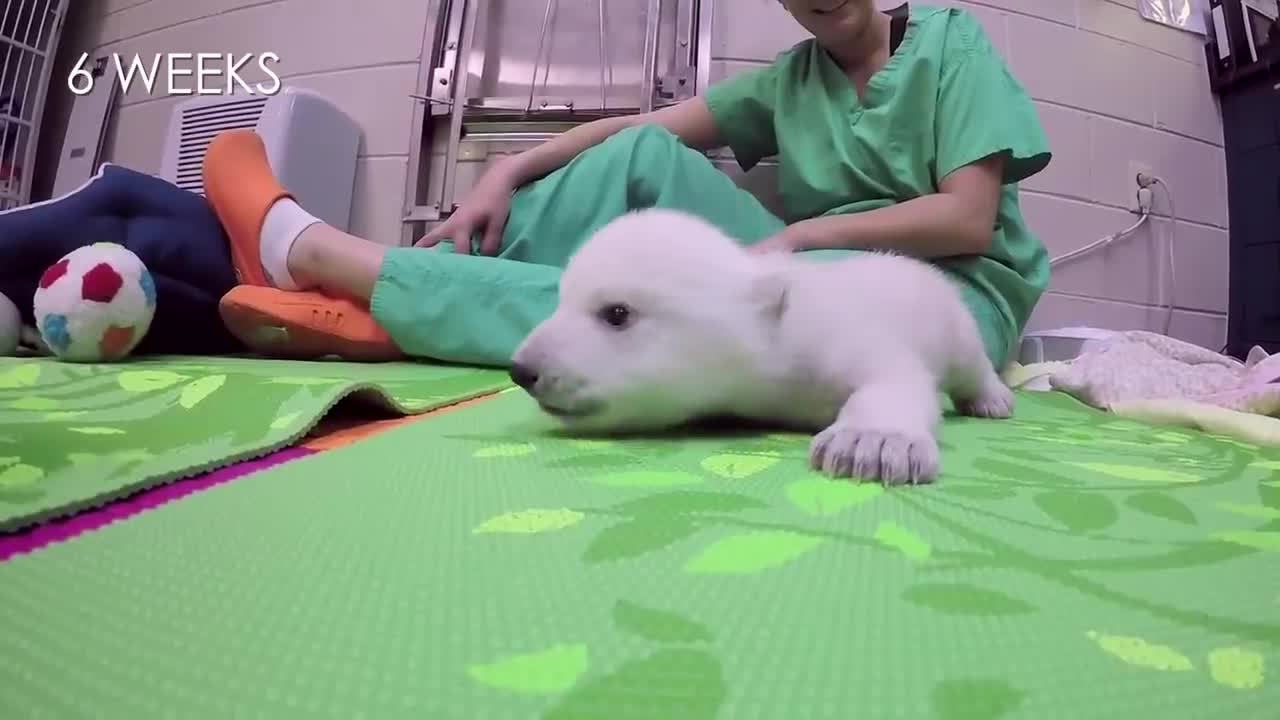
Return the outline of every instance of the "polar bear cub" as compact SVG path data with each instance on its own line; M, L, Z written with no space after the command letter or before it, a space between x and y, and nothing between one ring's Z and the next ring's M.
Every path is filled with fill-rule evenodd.
M863 478L892 484L932 482L940 468L936 431L941 418L939 391L950 395L960 413L999 419L1011 415L1013 395L986 358L977 326L952 282L931 264L897 255L869 253L834 262L807 261L790 254L750 254L709 222L679 211L652 209L626 214L597 231L571 258L561 278L557 310L530 333L513 355L511 377L548 412L571 430L595 432L638 432L662 430L707 417L734 417L814 432L809 452L812 466L833 476Z

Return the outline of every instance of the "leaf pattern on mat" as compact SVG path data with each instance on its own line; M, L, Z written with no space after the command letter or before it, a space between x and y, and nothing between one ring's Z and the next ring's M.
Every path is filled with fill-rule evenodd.
M492 445L479 448L473 453L473 457L482 459L522 457L536 452L536 446L530 443L510 443L506 444Z
M1274 531L1225 530L1213 534L1213 538L1226 542L1259 550L1280 551L1280 532Z
M45 470L35 466L19 462L7 465L0 464L0 490L25 488L38 482L45 476Z
M950 614L967 615L1015 615L1031 613L1037 611L1034 606L998 590L958 582L956 583L922 583L907 588L903 594L903 598L911 603Z
M978 500L1002 500L1017 497L1018 493L1010 488L995 484L982 484L959 482L950 482L937 486L937 491L945 495L953 495Z
M1252 690L1262 686L1265 678L1265 659L1262 654L1248 649L1236 647L1216 648L1208 654L1207 661L1212 679L1219 684L1238 690Z
M299 386L311 386L338 385L344 383L343 379L327 377L314 377L293 376L289 377L279 377L270 379L269 382L273 384Z
M1103 495L1073 490L1054 490L1035 494L1034 501L1041 511L1069 530L1080 533L1103 530L1114 524L1118 519L1118 511L1110 499Z
M478 534L495 533L518 534L535 534L565 529L574 526L583 520L584 514L567 508L553 509L537 508L506 513L492 517L479 525L472 532Z
M738 480L747 478L764 471L777 464L780 459L777 455L725 453L714 455L703 460L700 464L703 469L719 477L732 480Z
M949 418L941 427L944 472L935 486L890 489L818 478L806 468L807 436L735 433L586 442L552 430L525 395L515 391L395 431L404 455L390 459L391 437L274 470L269 482L235 483L83 538L14 563L0 563L0 600L23 611L3 629L13 647L34 647L52 633L93 643L93 623L58 629L53 607L80 618L82 599L56 591L102 573L103 542L153 544L163 519L184 530L203 517L192 508L254 508L249 499L306 495L306 505L352 521L316 526L311 512L208 543L187 537L175 566L197 558L204 577L228 577L268 541L298 560L276 564L282 600L319 587L332 556L310 557L316 532L369 542L356 593L325 586L295 621L336 631L298 634L293 621L271 627L229 615L219 632L245 650L227 670L228 680L252 689L287 656L308 659L290 671L323 688L348 680L352 661L373 681L360 696L331 694L332 714L429 717L457 707L480 717L793 717L799 697L825 716L871 706L942 720L1010 718L1066 707L1083 718L1133 715L1133 696L1163 696L1172 707L1217 707L1230 712L1263 700L1280 635L1275 592L1240 593L1274 572L1280 524L1266 508L1280 508L1276 451L1200 433L1119 421L1058 394L1020 393L1016 419L1005 423ZM271 383L271 377L342 374L328 363L268 369L230 361L127 365L168 371L188 378L155 392L129 393L116 382L120 367L43 365L37 384L0 391L0 472L25 463L48 471L35 485L0 493L0 510L68 501L127 485L139 473L154 477L294 436L268 424L293 413L299 430L339 396L340 385ZM399 401L431 398L460 380L454 369L359 367L361 381L382 384ZM150 593L101 592L99 612L134 626L173 613L191 613L158 578ZM130 672L199 692L205 677L163 653L137 653ZM48 684L98 676L91 655L63 654L58 668L14 664ZM974 648L910 642L967 628L998 650L975 664ZM112 574L164 574L153 553L113 554ZM228 380L189 412L177 403L191 379L223 374ZM371 475L359 490L373 502L353 508L348 483L314 482L314 470ZM1044 675L1045 659L1107 682L1114 693ZM83 702L122 707L110 690L82 679L74 689ZM60 400L53 412L8 409L21 396ZM534 453L476 458L478 449L534 445ZM265 699L251 713L277 716L288 696ZM407 376L438 371L439 384L412 388ZM72 427L119 427L124 435L79 434ZM174 642L200 630L176 618ZM447 561L433 562L423 548L449 548ZM83 419L47 422L49 412L85 414ZM412 570L393 576L396 553ZM758 468L737 461L765 457Z
M625 708L625 717L634 720L712 720L717 717L727 694L723 671L717 658L704 650L681 648L664 648L644 658L628 661L605 675L585 681L569 692L541 717L545 720L571 720L603 716L612 717L618 709Z
M273 420L269 426L272 430L290 430L296 426L301 417L301 412L288 412L280 415Z
M9 389L31 387L39 381L41 365L33 362L28 363L19 363L0 371L0 389Z
M935 716L941 720L998 720L1005 717L1018 708L1025 698L1025 693L1016 689L1003 679L992 677L988 678L959 678L947 680L937 685L930 694Z
M1099 438L1090 430L1068 427L1075 415L1040 422L1046 436L1073 441L1033 448L1012 438L1004 424L973 422L955 425L976 438L952 440L947 453L970 456L952 464L936 486L888 492L880 485L832 481L805 471L802 436L788 436L789 445L774 438L692 439L683 451L664 441L613 441L608 448L548 442L540 449L541 466L572 473L575 468L607 470L585 476L586 483L619 499L580 510L610 522L593 536L581 558L588 564L637 562L644 572L675 569L678 555L684 571L696 578L683 592L687 602L713 591L731 598L733 592L707 584L785 570L800 577L830 563L871 561L881 557L922 561L899 592L904 604L945 616L1014 617L1037 623L1059 611L1060 598L1086 597L1184 623L1188 617L1161 595L1127 600L1126 591L1103 590L1097 580L1072 568L1100 568L1103 582L1111 568L1146 570L1196 567L1249 556L1249 549L1222 542L1224 536L1265 546L1269 528L1224 529L1207 541L1192 507L1215 505L1243 520L1270 521L1280 495L1227 505L1203 502L1227 484L1244 482L1267 493L1265 469L1235 444L1201 435L1122 424L1132 436ZM934 686L929 700L940 718L998 718L1018 712L1029 696L1020 684L1001 677L970 677L962 672ZM680 583L672 584L674 603L659 609L622 597L614 604L612 632L666 646L705 644L714 631L702 623L687 625L694 611L680 604ZM1126 636L1089 632L1095 664L1109 656L1137 666L1181 669L1185 653ZM1008 579L1033 574L1036 583L1062 587L1066 592L1025 600ZM734 494L695 489L707 479L753 479ZM1223 655L1218 663L1247 678L1252 659ZM1164 532L1129 528L1130 517L1157 521ZM963 582L919 575L958 572L987 582ZM568 695L601 698L584 690L604 682L598 678L581 682ZM1209 613L1205 623L1221 629L1232 617ZM983 519L998 521L998 534L983 526ZM832 546L811 562L804 560L822 546ZM938 548L925 537L949 538ZM635 667L645 659L631 659L622 666Z
M582 560L589 565L634 558L664 550L670 546L694 535L699 528L690 519L678 516L669 518L642 517L618 523L600 531L589 544L583 553Z
M875 540L886 547L891 548L914 560L925 560L931 555L932 549L930 544L913 531L891 522L881 522L877 528L874 536Z
M31 395L27 395L8 402L8 407L15 410L30 411L48 411L55 410L61 406L60 401L56 399L47 397Z
M1163 671L1181 672L1193 670L1194 666L1190 658L1173 648L1168 646L1149 642L1139 637L1106 634L1095 631L1089 631L1085 635L1097 644L1102 650L1126 663L1134 666Z
M1194 525L1198 522L1195 514L1190 507L1167 493L1154 491L1139 492L1129 496L1125 499L1125 504L1131 508L1148 515L1170 521L1187 525Z
M653 642L670 644L674 643L683 644L707 643L713 640L713 635L704 625L676 613L647 607L621 599L615 605L613 611L613 620L616 627L621 630Z
M206 376L193 381L184 387L179 397L179 406L189 410L194 408L225 384L227 376L223 374Z
M755 531L726 536L708 545L685 565L685 571L694 574L728 575L753 574L782 566L811 551L824 542L822 538L788 531Z
M1262 505L1234 503L1230 502L1221 502L1216 505L1224 511L1238 515L1266 520L1275 520L1280 519L1280 508L1276 508Z
M579 469L604 470L625 467L633 467L642 463L636 456L618 453L588 453L580 456L575 456L560 458L547 462L544 467L551 469Z
M884 494L884 486L877 483L858 483L842 481L820 476L813 476L792 482L785 487L785 495L791 504L807 514L820 517L836 515L852 507L860 505Z
M239 458L259 455L295 438L339 400L361 386L360 397L388 409L408 398L438 403L500 389L510 384L505 372L416 363L367 363L272 361L238 358L184 358L138 357L126 363L62 363L52 359L0 358L0 437L19 437L26 464L43 469L44 478L20 492L11 488L0 500L0 532L16 529L88 504L103 501ZM327 376L322 383L290 384L290 378L311 378L319 374ZM127 454L139 444L146 444L147 457ZM81 461L67 462L68 453Z
M117 427L95 426L82 426L78 427L69 427L68 431L79 434L86 435L121 435L126 434L125 431Z
M486 663L470 665L468 675L475 681L488 686L517 693L536 695L554 695L568 690L588 668L589 654L587 646L583 644L562 644L535 652L511 655Z
M1199 483L1200 478L1194 475L1165 468L1106 463L1070 463L1079 467L1098 473L1120 479L1148 483L1173 484Z
M703 478L693 473L675 470L669 471L645 470L639 470L601 475L592 477L591 482L601 485L613 487L656 488L699 484L703 482Z
M677 490L648 495L630 500L626 500L613 506L614 510L630 516L657 516L662 519L677 516L703 516L716 513L732 514L755 509L765 509L769 507L765 502L749 496L734 493L685 490Z
M143 393L166 389L187 379L186 375L164 370L122 370L117 376L117 382L122 389L134 393Z

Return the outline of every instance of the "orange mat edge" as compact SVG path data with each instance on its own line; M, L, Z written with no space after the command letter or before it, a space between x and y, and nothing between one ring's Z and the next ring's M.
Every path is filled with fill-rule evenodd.
M503 393L503 389L448 404L423 413L372 421L361 421L343 424L340 420L327 429L323 420L313 434L296 445L298 447L314 451L322 451L342 447L393 428L453 410L486 401Z

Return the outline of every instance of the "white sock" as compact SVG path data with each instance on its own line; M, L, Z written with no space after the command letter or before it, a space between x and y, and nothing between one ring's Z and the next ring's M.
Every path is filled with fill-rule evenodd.
M273 284L278 288L286 290L299 290L303 289L288 272L288 260L290 251L295 241L306 228L321 221L301 208L296 202L288 198L283 198L275 202L268 211L264 219L260 235L260 258L263 269Z

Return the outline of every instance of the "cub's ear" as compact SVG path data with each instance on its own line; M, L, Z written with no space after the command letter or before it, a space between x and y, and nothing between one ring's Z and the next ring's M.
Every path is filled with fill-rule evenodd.
M771 323L780 321L787 308L788 303L789 285L787 274L778 266L766 260L759 263L753 274L749 287L750 299L754 307Z

